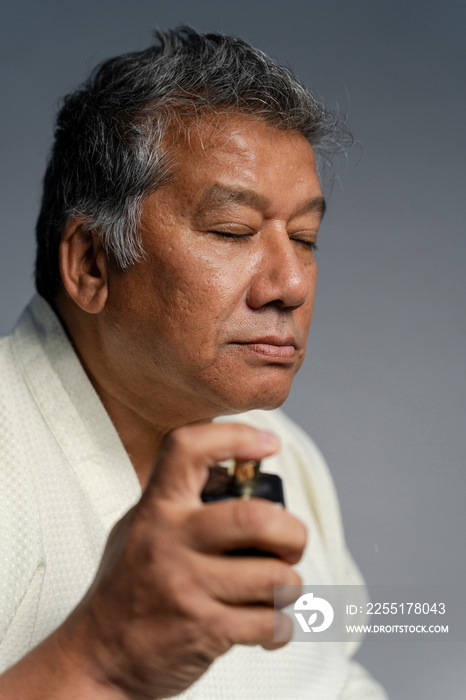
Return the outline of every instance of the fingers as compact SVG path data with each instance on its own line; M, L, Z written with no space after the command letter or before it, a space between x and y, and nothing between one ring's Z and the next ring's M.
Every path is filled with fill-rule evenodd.
M137 587L129 580L118 600L134 599L134 590L139 595L138 610L147 611L138 620L154 618L154 631L168 626L176 638L176 647L182 651L185 638L195 640L196 653L203 650L205 658L214 658L234 644L260 644L269 650L288 643L292 633L292 622L275 607L274 586L288 587L299 595L300 577L290 566L300 560L306 541L304 525L284 509L264 499L235 499L203 505L200 495L208 476L208 467L230 458L259 460L276 452L280 444L274 435L237 423L188 425L173 431L164 439L152 476L140 502L134 509L123 552L131 563L134 579L134 563L140 563ZM229 557L225 551L254 547L269 552L276 557ZM123 578L115 576L112 583Z
M185 538L191 548L210 553L219 553L247 547L253 547L272 553L291 564L297 563L300 559L306 543L306 529L301 522L287 511L264 499L253 498L249 500L235 499L208 504L192 513L187 520Z
M199 504L199 497L208 475L208 467L227 459L233 458L259 460L276 452L279 446L278 439L271 433L259 430L247 425L235 423L187 425L168 434L163 443L146 492L146 498L150 498L153 494L167 498L184 500Z
M295 601L301 593L301 578L298 573L287 564L275 558L267 557L237 557L201 555L197 554L196 569L196 586L201 588L212 598L220 602L230 605L262 604L274 607L275 603L275 586L285 587L287 599L282 596L279 607L284 607Z
M261 645L265 648L270 650L282 647L291 640L293 633L293 622L283 613L268 607L254 606L241 607L237 606L229 608L224 605L216 630L214 624L213 634L222 639L228 639L230 645L236 644L251 645Z

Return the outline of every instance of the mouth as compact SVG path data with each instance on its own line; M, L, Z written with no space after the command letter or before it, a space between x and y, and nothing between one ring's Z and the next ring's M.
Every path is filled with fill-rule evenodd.
M292 337L283 338L275 337L265 337L234 343L249 353L273 361L274 363L291 364L296 360L297 354L296 340Z

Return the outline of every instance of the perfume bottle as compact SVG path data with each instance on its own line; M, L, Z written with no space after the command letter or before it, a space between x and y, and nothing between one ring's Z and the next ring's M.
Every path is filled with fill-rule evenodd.
M216 466L210 468L209 476L201 496L202 500L206 503L234 498L240 498L246 500L252 498L264 498L276 503L283 507L285 505L282 482L281 478L277 475L260 472L260 461L250 460L232 460L228 467ZM251 547L228 551L228 554L236 556L275 556L274 554Z
M256 497L264 498L280 504L285 505L283 491L282 480L278 475L260 472L260 461L252 460L237 460L231 460L229 467L215 466L210 468L209 476L201 496L204 502L223 500L235 497L245 499Z

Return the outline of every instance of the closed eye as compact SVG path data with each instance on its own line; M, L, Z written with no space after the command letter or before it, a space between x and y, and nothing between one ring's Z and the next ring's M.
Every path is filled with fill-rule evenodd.
M207 233L217 236L228 239L235 240L246 240L250 238L255 234L251 231L236 231L238 232L230 231L215 230L211 230ZM299 238L294 236L290 236L291 240L313 251L317 251L318 247L316 241L303 238Z
M222 231L216 230L212 230L208 232L208 233L225 238L234 239L246 239L251 237L254 233L244 232L245 233L238 232Z
M297 238L290 239L314 251L318 251L318 246L316 241L308 240Z

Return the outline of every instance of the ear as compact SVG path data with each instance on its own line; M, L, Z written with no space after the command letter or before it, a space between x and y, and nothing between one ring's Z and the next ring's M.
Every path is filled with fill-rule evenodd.
M96 314L103 310L107 300L108 292L108 260L97 233L88 229L81 217L76 216L69 219L65 228L59 250L59 262L61 275L66 292L80 308L89 313Z

